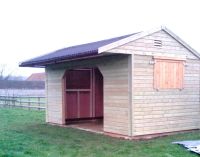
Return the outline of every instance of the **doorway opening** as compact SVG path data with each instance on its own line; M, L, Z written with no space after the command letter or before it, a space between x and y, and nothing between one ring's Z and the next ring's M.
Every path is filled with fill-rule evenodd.
M97 68L83 68L81 69L77 69L67 70L65 74L65 83L64 87L65 93L65 120L66 124L70 125L73 127L87 129L103 131L103 77L99 69Z

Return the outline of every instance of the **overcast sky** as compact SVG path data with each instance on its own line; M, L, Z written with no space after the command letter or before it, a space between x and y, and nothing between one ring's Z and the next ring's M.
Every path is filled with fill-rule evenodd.
M18 63L24 60L56 50L65 47L94 41L141 31L164 25L180 37L196 50L200 52L200 0L165 0L167 1L158 0L78 0L0 0L0 64L7 64L10 69L15 70L15 75L29 75L30 73L38 71L37 69L18 68Z

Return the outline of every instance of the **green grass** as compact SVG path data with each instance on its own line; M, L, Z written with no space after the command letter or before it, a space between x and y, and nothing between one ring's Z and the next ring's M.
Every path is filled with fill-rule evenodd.
M68 157L118 157L193 157L197 156L197 155L188 151L179 145L175 145L171 144L172 141L181 140L185 140L200 139L200 132L187 133L160 138L144 141L130 141L117 139L109 137L102 135L98 135L74 129L70 128L64 128L56 126L45 124L44 119L45 115L43 111L31 111L20 109L10 109L0 108L0 156L5 157L25 157L23 156L32 157L63 157L61 156Z

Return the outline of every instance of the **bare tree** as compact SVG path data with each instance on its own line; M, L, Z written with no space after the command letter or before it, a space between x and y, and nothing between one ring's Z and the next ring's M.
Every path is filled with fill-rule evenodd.
M11 76L13 72L13 70L12 70L5 64L0 64L0 87L4 87L6 83L7 84L9 85L7 86L11 85L8 83L7 83ZM5 89L0 88L0 97L2 98L3 95L3 99L10 96L11 96L11 90L9 90L9 86L8 88L3 88ZM2 99L0 99L0 103L2 100ZM5 101L4 103L6 103Z
M9 70L6 64L1 64L0 67L0 80L7 80L11 77L12 73L13 72Z

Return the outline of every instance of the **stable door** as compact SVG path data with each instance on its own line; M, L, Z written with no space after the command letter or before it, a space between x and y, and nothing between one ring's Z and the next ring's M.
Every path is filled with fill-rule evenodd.
M66 75L66 115L67 119L87 118L91 117L92 115L92 89L91 85L92 71L91 69L79 69L75 70L69 70Z

